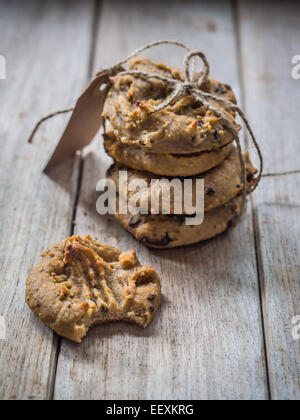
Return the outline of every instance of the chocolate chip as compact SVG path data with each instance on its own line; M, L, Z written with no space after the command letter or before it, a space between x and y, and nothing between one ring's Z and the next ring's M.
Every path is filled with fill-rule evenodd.
M205 193L207 196L211 196L215 194L215 190L213 188L209 187L207 189L206 187Z
M107 313L108 312L108 308L106 306L102 306L102 308L101 309L103 313Z
M155 309L154 306L151 305L149 308L150 312L152 312L153 313Z
M213 133L214 138L216 141L220 141L220 139L219 135L217 131L214 131L214 135Z
M169 238L168 232L167 231L165 235L162 239L153 241L147 237L146 236L141 239L141 242L146 245L163 246L167 246L171 241L172 243L172 239Z
M215 92L218 94L221 94L222 95L226 93L226 92L223 86L219 86L215 88Z
M232 87L230 85L226 84L224 85L225 87L228 91L232 91Z
M227 225L228 229L229 229L234 226L237 222L239 217L239 214L234 207L230 210L232 210L233 218L229 221Z
M194 137L192 137L192 144L197 144L197 139L194 135Z
M252 181L254 177L253 174L249 173L248 173L247 177L247 181L250 182Z
M129 226L131 229L135 228L140 225L140 224L142 221L143 220L136 216L135 216L131 217L131 218L129 222Z
M227 223L227 227L228 229L232 228L233 224L233 220L231 220Z
M150 301L154 301L156 297L157 296L153 294L149 294L148 296L148 300Z
M109 169L108 169L106 173L108 177L109 176L112 176L114 172L116 165L117 164L112 164L114 165L111 165Z

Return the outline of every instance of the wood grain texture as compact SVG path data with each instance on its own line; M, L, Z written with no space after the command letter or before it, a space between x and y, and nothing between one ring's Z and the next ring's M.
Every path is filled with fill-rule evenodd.
M149 264L156 268L161 277L164 296L164 302L153 323L145 330L129 325L117 324L101 326L92 330L80 347L64 339L59 356L54 397L60 399L266 399L268 395L258 284L251 213L249 212L237 229L212 241L196 246L168 251L150 251L138 243L111 218L98 216L95 208L97 196L95 183L103 177L110 160L105 156L100 138L85 155L75 229L78 234L92 233L102 241L107 242L124 250L130 248L136 249L142 263ZM95 72L100 66L111 64L144 43L157 39L168 38L178 39L206 52L212 63L213 76L233 85L237 90L239 80L231 2L206 1L185 1L183 6L181 1L166 2L104 1L97 36L95 63ZM154 54L168 62L177 62L182 53L177 49L161 50Z
M267 172L283 171L299 168L299 156L300 152L299 133L300 81L291 79L292 57L300 53L300 2L290 1L281 2L267 1L261 2L257 1L247 2L243 1L240 5L240 11L242 58L242 67L244 75L246 110L248 115L261 139ZM300 178L299 175L264 179L254 198L255 218L261 281L264 321L265 325L271 392L272 399L300 399L300 342L292 339L292 318L300 313L300 285L299 281L300 229Z
M69 231L78 171L78 159L72 158L47 176L41 172L57 141L66 120L61 117L41 129L34 145L26 145L26 139L38 118L54 110L72 104L87 81L93 8L93 2L87 0L83 8L80 2L32 1L21 2L9 1L0 3L1 52L7 59L7 80L0 80L1 112L0 137L1 148L0 207L1 241L0 250L0 288L0 315L5 317L7 325L7 339L0 342L0 399L49 399L52 393L57 347L57 338L33 316L25 305L24 296L25 283L28 271L38 261L39 255L44 249L68 235Z

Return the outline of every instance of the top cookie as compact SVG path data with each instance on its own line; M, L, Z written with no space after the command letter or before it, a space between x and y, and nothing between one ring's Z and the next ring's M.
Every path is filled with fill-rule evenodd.
M214 113L198 102L190 95L185 95L174 104L161 111L153 112L168 96L171 91L165 82L153 78L148 80L128 75L118 75L112 78L112 87L108 93L104 106L103 117L110 122L114 136L117 140L125 144L138 146L154 153L176 153L187 154L218 149L230 143L233 139L232 133ZM184 80L184 75L180 70L168 67L162 64L154 64L148 59L136 57L129 64L129 70L138 70L150 73L157 73L180 80ZM230 87L209 78L203 85L203 90L214 95L218 95L236 104L235 96ZM235 125L235 112L229 112L222 110Z
M31 271L27 280L26 291L26 301L31 310L48 326L60 335L76 342L80 342L92 325L103 322L121 320L134 322L141 326L146 327L151 321L159 306L161 297L160 280L155 271L149 266L141 266L134 251L122 252L112 247L95 241L89 236L84 237L74 236L54 246L41 255L41 263Z

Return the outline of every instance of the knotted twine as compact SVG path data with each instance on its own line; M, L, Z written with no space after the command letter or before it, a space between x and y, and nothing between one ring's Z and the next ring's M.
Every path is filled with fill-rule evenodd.
M183 96L188 95L193 97L197 102L211 111L222 121L222 123L232 134L237 147L241 170L241 178L243 186L242 195L242 203L240 215L244 212L246 201L247 193L251 194L256 189L260 182L262 177L270 177L300 173L300 170L279 173L263 174L263 168L264 162L261 150L248 120L243 111L235 104L217 95L213 95L203 90L204 83L208 80L210 71L210 65L205 55L200 51L193 51L182 43L175 41L157 41L146 45L135 51L123 60L111 67L103 69L97 73L96 79L107 76L110 84L112 87L112 82L110 78L117 75L128 75L139 78L150 79L157 79L162 81L171 88L171 92L167 98L149 114L155 113L163 110L180 100ZM160 74L131 70L124 70L123 65L127 64L131 59L147 50L160 45L174 45L184 49L188 52L184 59L185 77L184 81L164 76ZM259 157L260 165L258 175L253 184L247 186L247 178L245 161L244 161L242 148L237 128L223 111L232 112L239 115L243 122ZM51 118L57 115L72 112L74 108L54 112L53 113L41 119L36 125L28 141L30 144L41 124ZM199 57L203 63L203 70L197 81L195 77L195 58Z

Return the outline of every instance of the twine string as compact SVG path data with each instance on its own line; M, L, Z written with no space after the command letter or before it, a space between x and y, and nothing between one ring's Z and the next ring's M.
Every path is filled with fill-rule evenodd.
M156 41L148 44L136 50L129 55L123 60L122 60L113 66L109 68L101 69L100 70L96 75L96 77L98 77L104 73L104 72L110 74L115 72L120 73L120 71L118 71L123 65L128 63L131 59L148 50L157 46L166 45L174 45L184 49L188 52L191 52L191 49L189 48L184 44L177 41L163 40L165 41Z
M56 116L61 114L65 114L74 111L74 108L69 108L71 109L60 110L50 114L42 118L35 126L27 142L30 143L32 143L35 136L35 135L42 124L48 120L51 119Z
M279 172L274 173L270 173L262 174L262 178L273 177L282 176L286 176L296 174L300 174L300 170L293 170L289 171Z
M208 61L205 55L200 51L191 51L184 59L185 72L187 81L190 83L194 83L194 75L192 71L192 77L190 71L191 63L193 63L192 59L195 57L198 57L203 61L204 69L203 73L199 79L196 83L196 85L200 90L202 85L206 80L207 80L210 72L210 66Z

